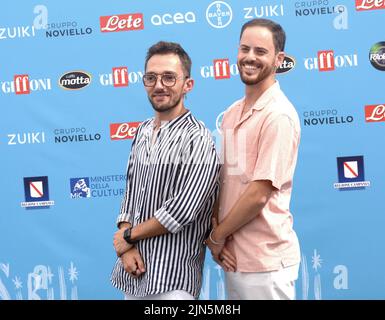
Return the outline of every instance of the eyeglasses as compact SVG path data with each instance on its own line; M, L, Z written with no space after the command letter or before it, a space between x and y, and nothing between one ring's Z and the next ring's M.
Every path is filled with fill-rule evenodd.
M188 77L189 76L181 77L177 77L177 76L173 74L167 73L162 74L148 73L143 76L143 82L144 86L149 87L154 87L157 82L159 76L161 80L161 84L166 87L173 87L176 83L177 80L182 79L187 79Z

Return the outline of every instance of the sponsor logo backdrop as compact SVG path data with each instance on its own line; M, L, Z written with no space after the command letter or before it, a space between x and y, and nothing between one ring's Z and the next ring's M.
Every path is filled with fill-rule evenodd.
M382 203L385 188L384 143L385 96L384 92L385 58L383 24L385 16L385 0L334 0L300 1L287 0L165 1L68 1L58 3L46 0L37 3L7 0L0 11L0 152L1 156L0 263L0 299L121 299L123 295L110 285L109 278L115 257L111 241L125 185L126 162L137 126L153 114L142 84L144 61L147 48L159 40L179 41L191 55L193 62L192 75L197 84L185 103L217 136L223 112L232 102L244 94L236 63L240 26L253 17L271 18L282 24L287 33L287 56L277 76L283 89L295 106L301 119L302 137L291 207L294 217L294 225L301 243L302 258L297 288L298 299L385 299L384 256L383 252L385 213ZM201 299L225 299L223 273L207 254Z

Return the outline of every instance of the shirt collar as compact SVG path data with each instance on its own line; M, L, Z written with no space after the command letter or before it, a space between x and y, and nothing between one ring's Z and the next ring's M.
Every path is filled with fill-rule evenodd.
M245 102L245 97L239 102L237 110L237 119L239 119L238 123L237 121L237 126L238 126L248 119L252 114L254 110L259 111L263 109L275 95L280 89L279 82L276 80L274 84L269 87L257 100L247 113L244 114L242 118L241 117L241 116Z
M278 81L276 80L274 84L272 85L260 96L252 107L251 109L256 110L262 110L268 103L271 99L273 97L274 97L277 91L280 91L280 86Z
M182 121L186 118L191 114L191 111L190 110L186 110L188 111L171 120L162 122L160 127L159 130L160 131L165 130L163 129L169 128L176 125L178 123ZM154 128L155 121L155 117L152 117L149 125L145 133L147 136L151 136Z

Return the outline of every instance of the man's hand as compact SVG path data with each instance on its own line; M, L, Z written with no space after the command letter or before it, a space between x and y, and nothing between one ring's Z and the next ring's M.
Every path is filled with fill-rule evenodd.
M236 268L236 259L231 253L225 246L225 244L228 239L223 240L217 242L217 239L213 235L218 225L217 221L214 217L212 220L213 230L210 237L205 241L207 245L210 250L214 260L217 263L227 272L232 271L230 272L235 272Z
M114 247L118 257L119 257L124 253L133 247L133 245L129 244L124 240L123 235L124 232L126 228L121 228L121 229L117 231L114 235L113 242Z
M138 250L134 247L122 254L120 258L123 264L124 270L130 274L133 277L137 278L145 272L145 269L143 260Z

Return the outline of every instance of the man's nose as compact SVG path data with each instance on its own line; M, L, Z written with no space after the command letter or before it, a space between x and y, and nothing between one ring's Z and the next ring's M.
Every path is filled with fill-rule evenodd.
M161 79L162 76L160 75L156 75L156 80L154 88L156 89L158 88L163 89L164 87L164 86Z

